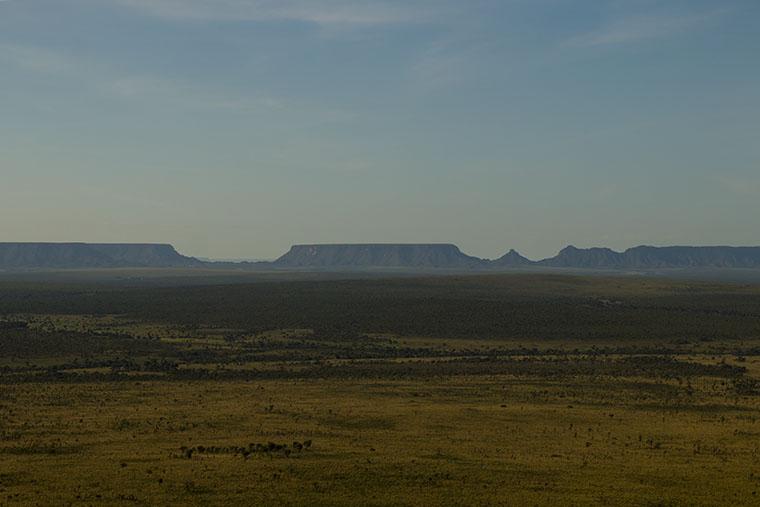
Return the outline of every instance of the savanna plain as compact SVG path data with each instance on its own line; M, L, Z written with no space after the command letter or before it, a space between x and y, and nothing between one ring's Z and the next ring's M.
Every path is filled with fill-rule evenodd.
M633 278L511 274L496 275L343 279L294 279L273 277L234 284L196 283L187 286L87 280L79 282L0 281L0 505L422 505L760 505L760 286Z

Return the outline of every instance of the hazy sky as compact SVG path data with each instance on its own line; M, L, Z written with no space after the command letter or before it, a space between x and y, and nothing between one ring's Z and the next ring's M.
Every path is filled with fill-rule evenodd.
M296 242L454 242L469 254L493 258L514 247L532 258L550 256L566 244L620 248L644 244L760 244L760 0L747 0L0 0L0 241L172 242L183 253L214 257L274 258Z

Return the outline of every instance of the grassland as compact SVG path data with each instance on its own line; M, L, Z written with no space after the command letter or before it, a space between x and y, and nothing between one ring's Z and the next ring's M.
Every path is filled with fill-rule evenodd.
M23 283L0 283L0 504L39 505L665 505L758 505L760 486L760 287L657 280L516 275L410 279L271 281L235 286L151 287Z

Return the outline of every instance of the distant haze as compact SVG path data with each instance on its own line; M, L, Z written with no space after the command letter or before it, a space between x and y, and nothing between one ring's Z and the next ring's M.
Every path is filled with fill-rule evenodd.
M212 262L182 255L170 245L152 244L21 243L0 243L0 271L120 268L189 268L249 270L308 270L342 272L348 270L367 270L393 268L417 271L443 269L463 271L476 270L510 270L514 268L535 268L551 270L557 268L604 270L735 269L760 270L760 247L716 247L682 246L661 247L641 246L617 252L607 248L579 249L573 246L564 247L556 256L538 261L530 260L512 249L497 259L490 260L468 255L452 244L325 244L295 245L274 261L250 262Z
M592 2L469 0L281 0L276 2L196 0L0 0L0 242L172 243L183 254L212 258L274 259L295 243L456 243L466 254L495 260L511 247L533 260L553 256L566 245L609 247L620 251L635 245L760 245L760 2L749 0L596 1Z

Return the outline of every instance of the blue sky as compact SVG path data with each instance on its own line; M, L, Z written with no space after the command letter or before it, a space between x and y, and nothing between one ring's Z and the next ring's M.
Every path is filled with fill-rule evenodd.
M513 247L533 258L548 257L567 244L624 248L641 244L760 244L760 3L755 0L404 0L0 0L0 241L111 241L170 242L185 253L213 257L274 258L296 242L454 242L473 255L495 257Z

